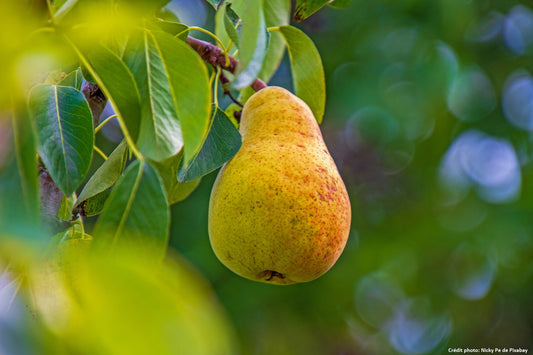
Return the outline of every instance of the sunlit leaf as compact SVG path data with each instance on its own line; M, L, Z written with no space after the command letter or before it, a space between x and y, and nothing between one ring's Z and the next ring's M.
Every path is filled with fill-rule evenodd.
M167 247L170 218L166 195L161 180L156 171L149 163L142 161L135 161L126 170L124 174L117 182L106 202L103 210L94 229L95 243L103 249L129 248L133 245L142 245L148 255L153 254L159 257L163 256Z
M279 66L285 51L285 41L279 32L271 32L268 48L262 67L258 76L261 79L268 82ZM273 0L264 2L264 8L265 20L267 27L274 27L288 25L290 22L290 16L291 4L290 0Z
M140 90L142 114L140 132L137 143L142 154L156 161L163 160L178 153L183 146L182 132L175 104L177 100L172 90L168 79L171 73L180 69L181 62L166 62L162 60L161 48L154 35L146 30L131 36L124 55L124 60L133 74Z
M280 26L279 30L285 39L287 44L290 58L295 94L307 103L319 123L321 123L325 109L325 97L326 93L325 86L325 77L321 59L319 53L311 39L303 31L291 26Z
M29 101L29 110L35 121L39 137L38 152L43 162L54 181L65 194L71 195L83 180L89 169L92 157L94 137L91 111L82 93L73 88L69 87L50 85L38 85L31 90Z
M83 80L83 76L80 68L78 68L65 76L58 84L59 85L66 86L70 86L80 91Z
M187 182L178 182L178 169L183 157L183 151L180 151L178 154L163 161L159 162L151 162L161 177L164 185L168 200L169 205L171 205L181 201L188 197L196 188L199 184L202 178Z
M332 0L296 0L296 4L294 16L294 20L298 22L304 20L310 16L321 8Z
M181 182L190 181L201 177L218 168L233 157L239 151L241 144L241 137L239 132L223 111L214 106L214 115L209 133L198 155L190 162L180 168L177 179Z
M236 77L233 86L237 89L241 89L251 84L257 77L261 69L268 48L269 36L266 26L263 10L262 0L252 0L247 2L247 5L242 15L242 28L239 53L239 63L236 70Z
M187 25L177 22L167 20L157 19L155 20L154 21L155 25L159 27L162 30L174 36L181 34L177 37L183 40L187 40L186 39L188 35L188 30L187 32L188 27Z
M187 162L195 155L200 148L207 132L211 111L211 93L207 68L199 55L184 42L177 39L167 33L152 31L150 36L161 60L161 64L169 84L173 108L177 114L181 130L184 147L184 158Z
M108 99L112 103L116 113L121 119L125 126L121 126L131 137L135 141L138 137L141 118L140 97L138 88L132 74L122 60L115 54L108 49L100 45L96 45L89 50L72 43L82 62L84 69L88 71L90 75Z
M74 195L70 195L70 196L63 195L60 207L57 216L60 221L68 221L72 219L72 211L76 200Z
M238 16L231 8L231 4L227 3L222 11L224 11L224 24L226 32L238 49L240 40L238 30L237 32L236 26L240 20Z
M76 205L78 205L94 196L95 196L108 189L114 185L121 175L125 167L127 159L127 145L125 141L122 141L109 156L107 160L100 166L85 185L83 189L80 193L77 199Z

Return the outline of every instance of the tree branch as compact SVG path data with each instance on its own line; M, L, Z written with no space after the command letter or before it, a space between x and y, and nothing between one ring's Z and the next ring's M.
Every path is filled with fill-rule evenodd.
M223 69L233 73L235 72L238 61L233 58L234 57L228 55L229 59L229 64L227 63L226 58L222 50L222 49L211 43L200 40L189 36L186 41L201 57L205 61L213 66L219 66ZM258 91L266 87L267 87L266 83L257 77L251 85L251 86L254 91Z

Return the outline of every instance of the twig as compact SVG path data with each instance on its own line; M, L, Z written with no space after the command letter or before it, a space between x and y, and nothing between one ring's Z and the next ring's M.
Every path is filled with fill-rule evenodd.
M194 38L189 36L186 41L201 57L205 61L209 64L215 66L219 66L223 69L233 73L235 72L238 61L233 58L232 56L228 56L229 60L229 64L226 60L226 57L223 52L222 49L211 43ZM258 91L266 87L267 87L266 83L257 77L251 85L251 86L254 91Z

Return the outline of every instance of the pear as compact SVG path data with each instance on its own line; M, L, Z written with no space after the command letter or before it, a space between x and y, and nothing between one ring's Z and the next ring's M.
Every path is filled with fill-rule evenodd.
M271 86L256 92L245 104L242 113L240 127L242 146L236 155L221 168L212 189L210 200L208 226L211 245L218 259L235 273L251 280L275 284L292 284L314 280L330 269L342 253L348 237L351 219L350 201L344 184L323 140L318 124L306 103L285 89Z

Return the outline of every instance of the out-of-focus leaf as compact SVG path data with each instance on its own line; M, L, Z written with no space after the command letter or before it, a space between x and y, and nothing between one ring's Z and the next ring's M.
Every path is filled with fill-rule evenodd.
M231 3L226 3L224 7L224 21L225 31L238 49L240 40L238 30L237 32L236 26L240 20L237 14L231 9Z
M187 164L182 166L178 173L178 180L181 182L191 181L203 176L218 168L233 157L239 151L241 144L241 137L239 132L223 111L214 106L214 113L209 133L198 155L191 161Z
M80 68L78 68L65 76L58 84L59 85L72 87L80 91L83 80L83 76Z
M39 185L36 160L37 150L36 141L30 117L25 105L20 105L20 107L15 108L13 112L13 129L14 135L15 151L22 190L22 201L24 205L26 218L32 223L37 223L39 219Z
M170 216L165 193L161 180L156 171L149 163L142 161L135 161L126 170L124 174L117 182L106 202L103 210L94 229L95 242L102 250L111 249L129 248L133 245L141 245L147 255L153 255L159 258L163 257L166 250L170 220Z
M325 5L332 0L296 0L296 5L294 15L294 20L298 22L303 21L321 8Z
M295 94L308 104L312 111L318 123L321 123L325 109L326 92L325 89L325 77L321 59L319 53L311 39L304 33L300 30L291 26L282 26L278 29L286 40L290 58Z
M125 141L122 141L109 156L107 160L100 166L85 185L77 199L76 205L80 204L84 201L103 192L113 186L121 175L125 167L127 160L127 145Z
M89 169L92 156L94 137L91 111L82 93L73 88L69 87L50 85L38 85L30 91L29 106L30 112L36 124L39 137L38 152L43 162L54 181L66 195L71 195L83 180Z
M121 126L122 130L126 130L134 141L138 138L141 117L140 98L139 91L134 78L132 74L122 60L115 54L108 49L100 45L96 45L89 49L78 46L73 42L71 42L74 48L78 54L85 68L105 95L111 102L122 123Z
M330 6L334 8L340 8L338 9L346 8L351 4L352 0L335 0L327 4Z
M162 179L167 196L169 205L171 205L181 201L188 197L196 188L200 184L201 178L188 182L178 182L178 169L183 157L183 151L180 151L178 154L163 161L159 162L152 162Z
M242 29L240 41L239 56L239 63L236 70L236 77L233 86L237 89L241 89L251 84L257 77L261 69L268 48L269 34L266 28L265 17L264 19L262 0L252 0L247 2L247 5L242 15Z
M157 26L162 30L174 36L181 34L177 37L182 40L186 40L186 39L188 35L188 30L187 32L188 27L187 25L177 22L170 21L166 20L156 19L154 22L156 26Z
M168 33L152 31L150 35L155 45L157 45L157 50L169 84L173 108L177 114L181 130L184 147L184 158L187 162L192 159L201 147L204 138L207 133L211 111L211 93L207 68L198 54L185 43L173 37ZM163 95L160 91L157 95Z
M58 212L58 219L61 221L67 221L72 219L72 212L74 205L76 201L74 194L73 195L67 196L68 195L63 195L61 205Z

